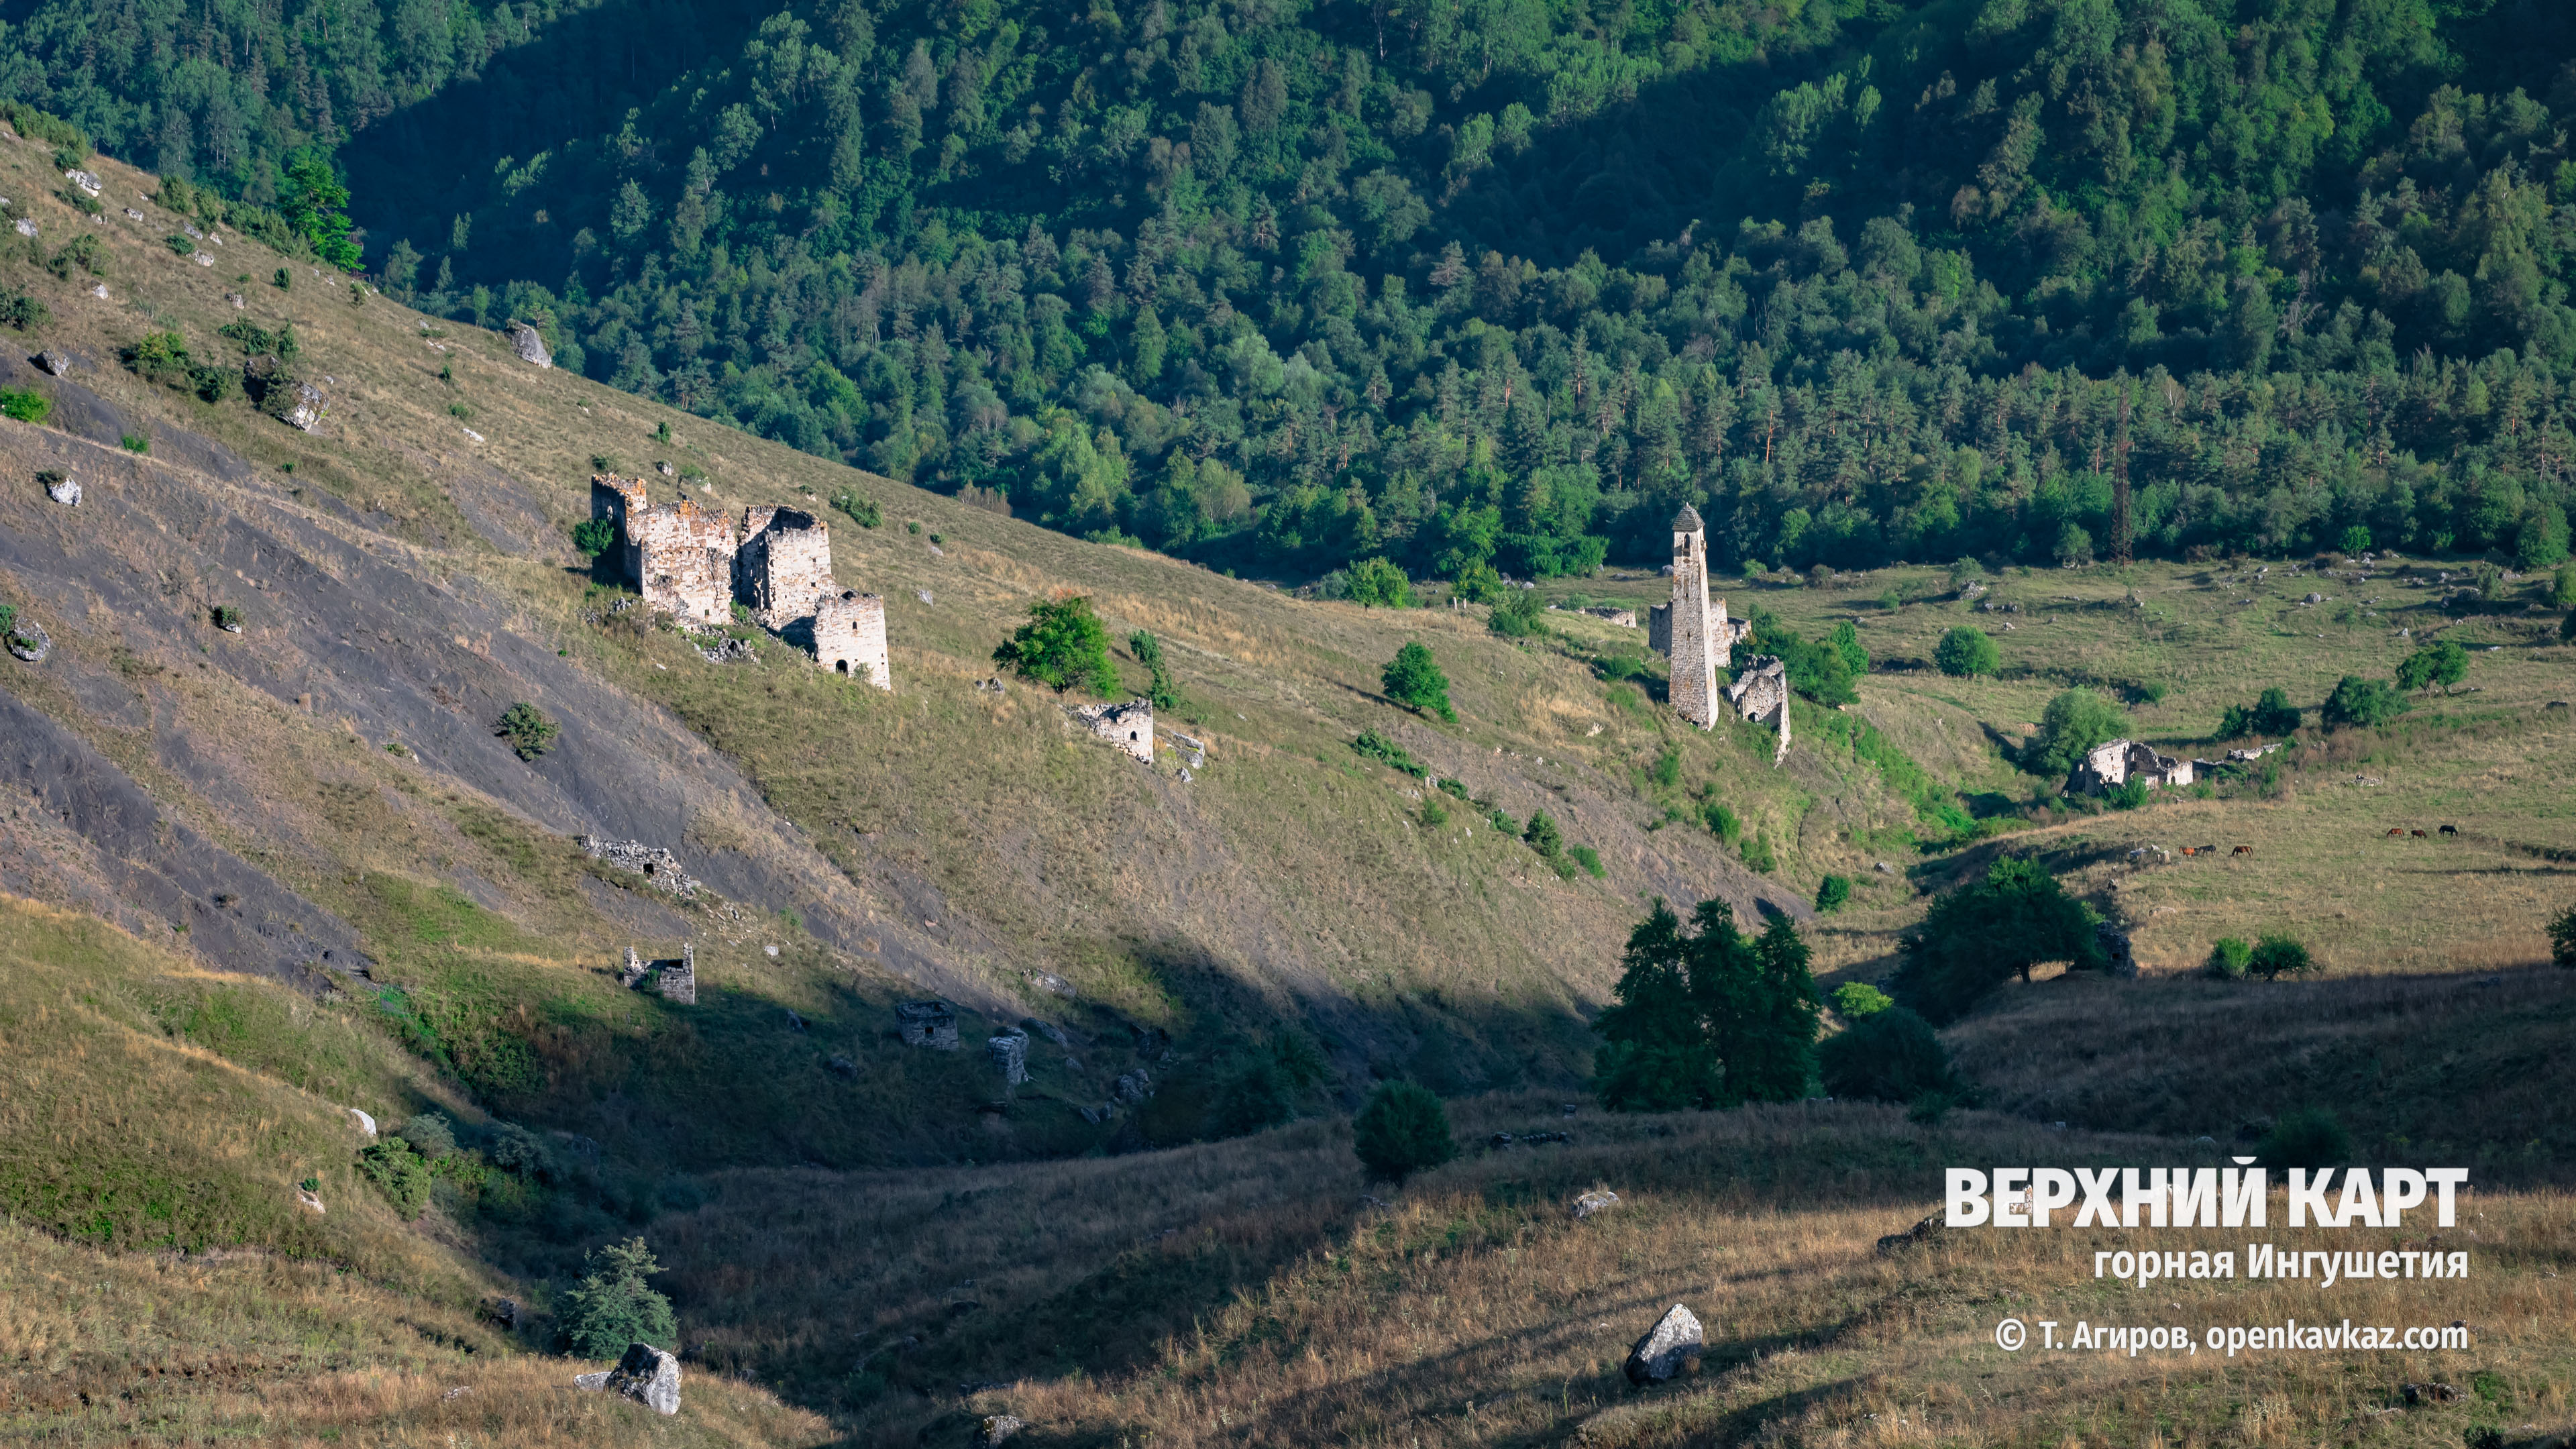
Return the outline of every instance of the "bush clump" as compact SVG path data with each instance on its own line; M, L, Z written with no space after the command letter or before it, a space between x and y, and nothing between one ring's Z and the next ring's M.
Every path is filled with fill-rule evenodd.
M1429 1090L1408 1082L1390 1082L1377 1087L1353 1121L1353 1146L1362 1164L1374 1177L1395 1181L1452 1159L1457 1151L1442 1101Z
M398 1216L407 1221L417 1218L427 1205L433 1177L427 1165L403 1137L388 1135L360 1150L358 1166L362 1175L383 1194Z
M575 523L570 531L574 550L586 559L596 559L616 545L616 530L614 524L606 519L594 518Z
M995 662L1015 667L1021 675L1063 692L1080 684L1105 697L1118 695L1124 688L1109 654L1106 628L1086 596L1073 596L1062 599L1030 604L1028 621L994 651Z
M2206 963L2209 974L2224 979L2241 979L2248 974L2253 947L2241 938L2225 937L2215 941Z
M562 1331L567 1344L577 1356L594 1359L617 1358L634 1342L672 1346L677 1338L676 1322L668 1299L644 1281L661 1269L641 1236L602 1247L588 1256L589 1271L578 1286L565 1292Z
M1400 745L1371 730L1366 730L1354 739L1351 746L1356 753L1384 764L1391 768L1416 778L1427 778L1429 769Z
M1914 1102L1934 1093L1952 1100L1965 1095L1964 1085L1958 1078L1932 1026L1918 1014L1901 1006L1891 1005L1863 1016L1846 1030L1825 1040L1818 1049L1819 1076L1826 1091L1837 1099Z
M1831 913L1848 902L1852 891L1852 882L1848 877L1829 873L1822 877L1816 898L1816 909L1819 914Z
M0 415L18 421L39 425L49 418L52 405L51 400L40 392L23 388L0 388Z
M2555 964L2562 968L2576 969L2576 907L2571 907L2553 918L2546 930L2552 944L2552 958Z
M1382 684L1389 699L1402 706L1421 712L1437 713L1444 721L1456 722L1457 716L1448 696L1448 682L1429 649L1417 641L1406 643L1382 671Z
M1959 677L1971 677L1995 674L2000 666L1999 650L1992 638L1974 626L1961 625L1946 631L1935 648L1934 663L1944 674Z
M2340 680L2320 711L2324 723L2336 728L2374 728L2385 724L2410 708L2400 690L2390 682L2347 675Z
M2314 969L2315 964L2306 946L2294 936L2276 933L2263 936L2252 948L2247 958L2247 971L2268 980L2304 974Z
M512 704L495 723L494 733L507 741L522 761L534 761L551 749L559 733L559 727L536 707L523 701Z
M2283 1169L2296 1167L2313 1171L2344 1165L2353 1154L2349 1135L2334 1114L2323 1107L2302 1109L2282 1117L2257 1145L2256 1154L2265 1166Z
M1839 987L1832 993L1831 1000L1835 1011L1847 1022L1855 1022L1893 1007L1895 1003L1891 997L1874 985L1868 983L1852 982Z

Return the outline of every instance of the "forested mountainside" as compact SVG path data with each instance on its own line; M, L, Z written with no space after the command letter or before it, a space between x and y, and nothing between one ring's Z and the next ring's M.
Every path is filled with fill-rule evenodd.
M248 203L273 203L294 159L325 154L346 175L369 266L388 290L433 313L538 323L566 366L778 439L1094 539L1129 540L1244 570L1311 576L1375 554L1467 586L1656 556L1676 506L1696 503L1727 563L1854 565L1975 554L2039 563L2136 552L2382 546L2564 557L2576 319L2566 295L2576 187L2563 118L2576 103L2576 19L2542 0L1405 0L734 4L47 0L6 5L0 91L73 119L111 153Z

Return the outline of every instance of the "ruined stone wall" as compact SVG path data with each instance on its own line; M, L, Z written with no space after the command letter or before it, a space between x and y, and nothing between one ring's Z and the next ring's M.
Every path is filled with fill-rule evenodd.
M1669 620L1670 702L1677 715L1705 730L1717 721L1715 638L1708 600L1705 532L1695 511L1686 506L1674 521L1673 596Z
M835 672L864 677L881 689L892 690L884 601L881 596L846 591L825 597L815 610L813 634L818 664Z
M1115 745L1143 763L1152 764L1154 756L1154 720L1150 701L1137 699L1121 705L1085 705L1075 711L1098 738Z
M622 575L631 582L639 580L641 564L630 520L647 509L645 485L642 480L621 478L613 474L597 474L592 477L591 498L592 520L609 522L615 531L615 547Z
M634 581L648 605L693 622L722 622L731 618L736 540L730 520L685 498L629 515L628 526Z
M1790 689L1784 662L1775 656L1755 656L1725 691L1725 697L1744 720L1777 726L1775 765L1786 756L1790 742Z
M818 600L834 593L828 529L818 518L800 511L768 507L746 509L741 549L737 561L739 596L765 626L774 629L813 613Z

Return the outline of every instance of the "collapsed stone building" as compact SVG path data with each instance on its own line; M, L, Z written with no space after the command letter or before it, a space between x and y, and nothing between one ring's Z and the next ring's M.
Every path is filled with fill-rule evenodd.
M1091 704L1078 707L1074 712L1099 739L1111 743L1143 763L1152 764L1154 759L1154 718L1150 700L1134 699L1124 704Z
M1775 765L1786 756L1790 743L1790 686L1783 661L1775 656L1762 655L1753 657L1725 691L1725 697L1744 720L1776 726Z
M1733 646L1750 633L1750 624L1730 621L1724 599L1709 596L1705 528L1694 507L1685 504L1673 520L1672 602L1650 610L1649 644L1670 659L1668 700L1677 715L1703 729L1713 728L1718 718L1716 673L1730 666Z
M840 590L833 577L828 526L811 513L770 505L747 507L739 522L684 496L659 505L649 504L644 480L605 473L592 478L592 517L614 527L622 572L651 607L696 625L728 622L737 600L766 628L783 631L799 621L813 620L817 663L844 673L862 673L881 688L892 689L882 597Z
M943 1000L934 999L899 1003L895 1008L899 1036L906 1045L936 1050L954 1051L960 1048L959 1034L954 1005Z
M2154 788L2191 785L2196 777L2195 761L2162 755L2146 744L2126 739L2117 739L2092 748L2070 774L2069 788L2095 794L2137 779Z

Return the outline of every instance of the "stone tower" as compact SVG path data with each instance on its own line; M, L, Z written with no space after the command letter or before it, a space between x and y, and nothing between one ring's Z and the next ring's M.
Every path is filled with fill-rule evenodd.
M1705 529L1696 509L1686 504L1673 519L1673 593L1669 616L1670 704L1679 716L1704 730L1713 727L1718 717L1718 693L1714 679L1723 627L1710 611Z

